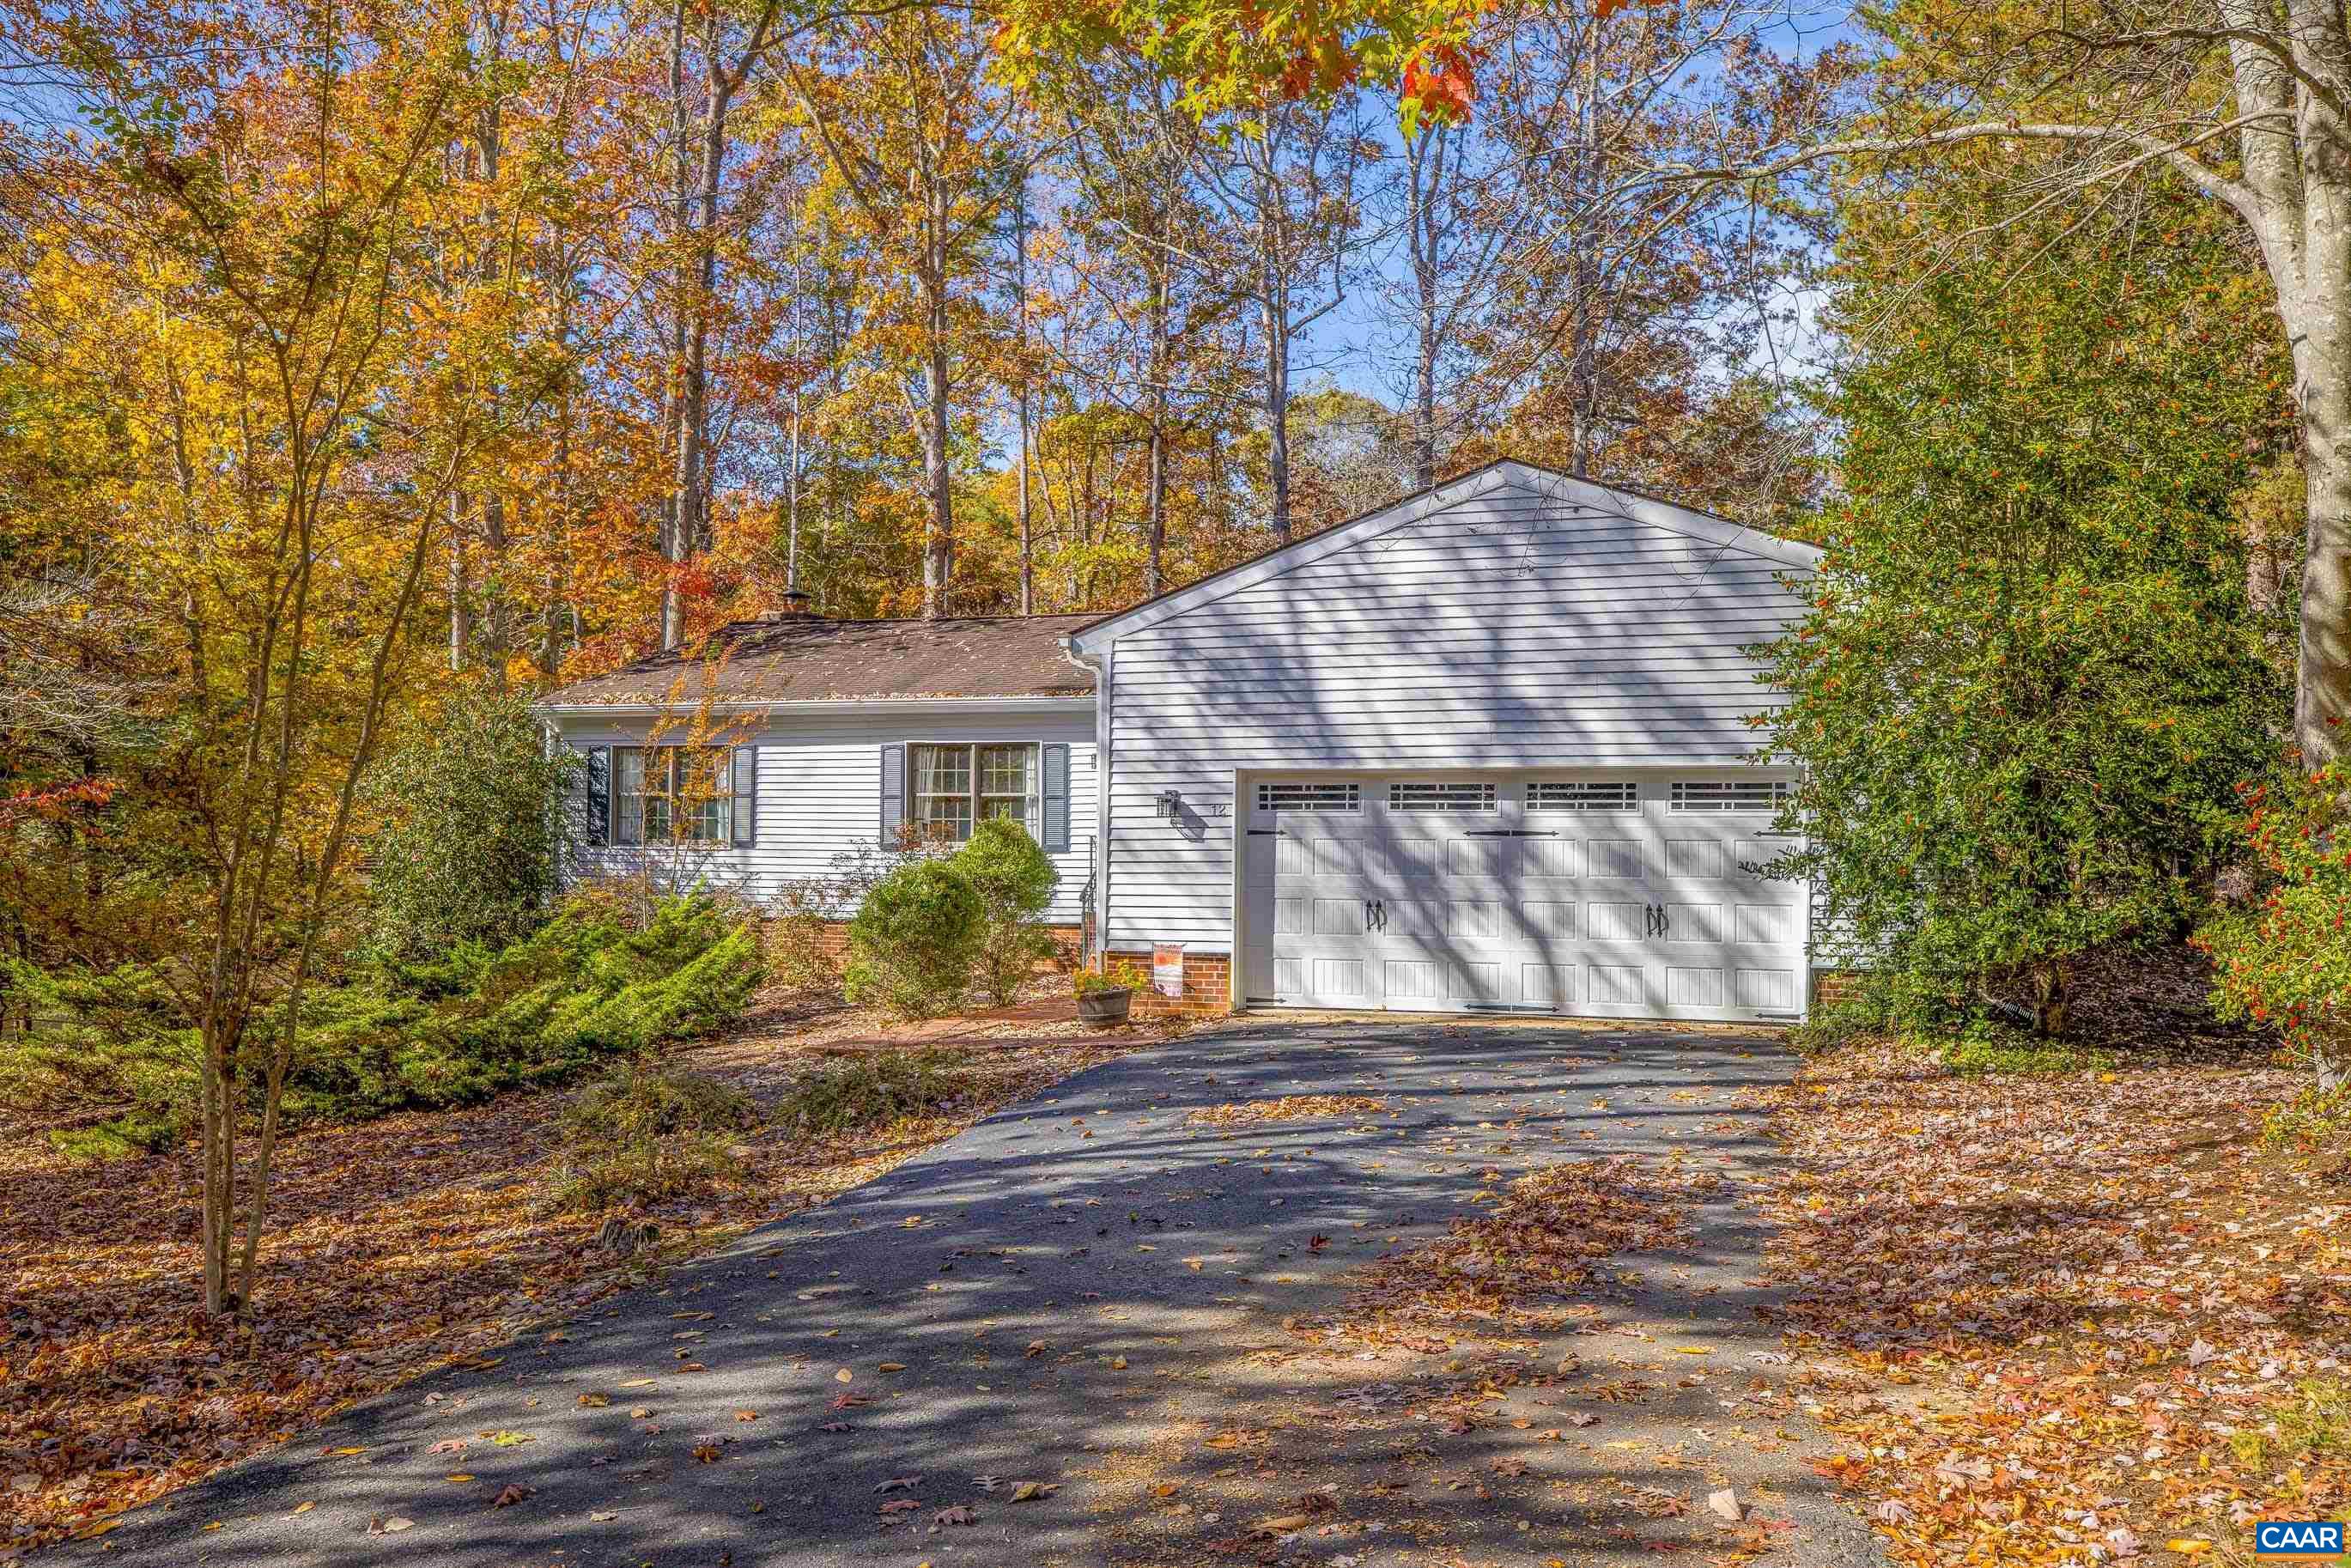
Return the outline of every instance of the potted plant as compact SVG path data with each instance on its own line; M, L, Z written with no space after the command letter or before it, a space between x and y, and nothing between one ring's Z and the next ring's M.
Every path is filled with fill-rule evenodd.
M1101 970L1080 970L1074 977L1079 1018L1086 1021L1112 1023L1126 1021L1134 993L1147 985L1147 977L1138 967L1129 962L1112 962Z

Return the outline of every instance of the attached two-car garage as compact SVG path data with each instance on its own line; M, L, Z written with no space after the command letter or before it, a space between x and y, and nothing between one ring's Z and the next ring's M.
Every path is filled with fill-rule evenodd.
M1698 1019L1790 1019L1801 1011L1808 911L1802 883L1761 874L1791 844L1771 831L1785 783L1756 774L1541 769L1488 773L1301 774L1252 777L1243 782L1241 989L1244 1003L1416 1010L1486 1010Z
M1819 550L1719 517L1516 462L1502 462L1075 631L1068 649L1094 672L1102 775L1092 907L1106 951L1182 969L1184 996L1197 1006L1263 1004L1713 1019L1787 1019L1808 1007L1809 895L1801 880L1760 873L1793 845L1772 835L1790 777L1754 764L1777 693L1765 648L1800 622Z

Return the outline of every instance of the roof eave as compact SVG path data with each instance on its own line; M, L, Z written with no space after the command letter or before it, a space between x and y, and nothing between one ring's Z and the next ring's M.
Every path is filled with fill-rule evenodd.
M733 714L758 712L771 714L835 714L862 712L932 712L960 710L996 714L1083 712L1094 707L1095 696L1091 693L967 696L876 696L848 698L772 700L720 696L708 701L707 709ZM549 717L643 716L697 713L705 709L704 702L643 702L585 703L549 700L534 705L534 711Z

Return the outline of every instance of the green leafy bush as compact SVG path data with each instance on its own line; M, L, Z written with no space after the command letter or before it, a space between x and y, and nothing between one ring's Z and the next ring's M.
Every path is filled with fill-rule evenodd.
M955 1009L966 998L987 931L987 909L968 878L946 860L914 860L890 872L869 891L849 929L851 961L846 974L848 997L853 1003L875 1002L906 1018L926 1018Z
M862 842L831 856L826 873L785 881L767 907L769 954L779 977L797 989L831 990L842 983L842 967L831 928L861 907L867 894L893 871L914 862L940 857L946 846L910 831L889 847Z
M558 889L564 811L580 763L576 755L558 747L551 756L527 696L469 690L442 707L423 733L388 754L371 788L388 821L370 844L375 865L370 882L374 946L393 960L411 960L441 954L455 943L479 943L493 948L522 937L541 919Z
M2285 1104L2273 1108L2264 1118L2262 1139L2268 1145L2313 1151L2351 1151L2351 1085L2325 1092L2311 1085Z
M2215 1008L2222 1018L2272 1025L2281 1030L2290 1047L2310 1056L2322 1096L2351 1087L2351 941L2345 927L2351 912L2351 809L2344 798L2351 787L2351 769L2335 763L2312 776L2244 788L2243 835L2271 884L2251 907L2224 914L2199 931L2195 943L2214 960Z
M2242 530L2233 509L2275 415L2262 376L2283 366L2283 344L2224 329L2235 241L2192 201L2162 195L2165 266L2152 272L2131 254L2132 231L2002 225L1958 265L1920 274L1921 225L1975 224L1991 198L1956 172L1923 186L1916 201L1860 206L1839 240L1838 319L1901 319L1840 377L1834 402L1844 493L1815 523L1827 553L1803 586L1811 613L1768 652L1787 705L1770 716L1772 758L1802 769L1797 799L1779 827L1803 831L1807 847L1774 869L1824 886L1830 933L1848 936L1874 967L2028 1004L2043 1033L2064 1033L2075 959L2106 943L2168 937L2197 914L2199 882L2225 857L2233 787L2268 766L2291 683L2268 640L2281 626L2247 598Z
M977 961L980 983L998 1004L1008 1004L1040 963L1054 956L1056 946L1041 917L1060 880L1057 869L1020 823L1007 818L991 818L979 822L971 838L948 862L966 878L980 899L987 922Z
M779 1105L774 1119L778 1124L808 1135L839 1135L864 1131L905 1117L936 1111L969 1095L971 1085L946 1051L933 1050L916 1052L884 1052L826 1065L796 1084Z
M566 1179L558 1196L563 1207L596 1211L700 1195L739 1171L743 1161L730 1135L756 1125L758 1113L748 1098L702 1073L636 1061L614 1070L578 1095L558 1121L565 1140Z

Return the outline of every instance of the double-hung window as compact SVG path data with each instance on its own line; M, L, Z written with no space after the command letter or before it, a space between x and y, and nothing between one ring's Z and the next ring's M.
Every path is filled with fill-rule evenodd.
M636 846L673 843L747 845L752 841L755 761L750 747L619 747L611 749L610 810L612 844ZM601 771L600 758L590 762L590 798ZM591 805L591 818L601 815Z
M969 839L977 821L1002 816L1019 822L1033 836L1039 835L1040 765L1038 746L1028 743L1007 744L918 744L909 747L910 819L925 836L956 841Z

